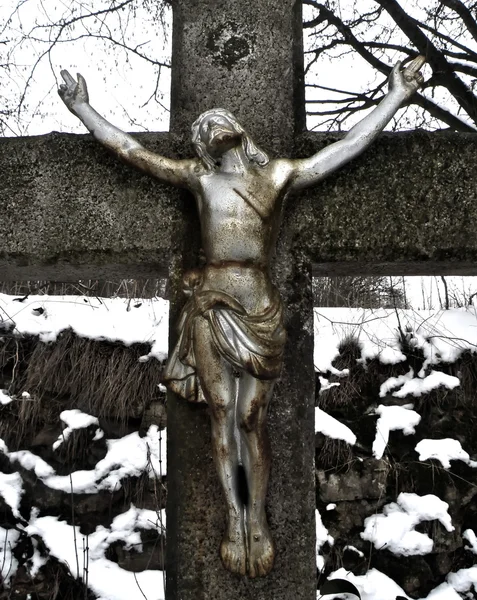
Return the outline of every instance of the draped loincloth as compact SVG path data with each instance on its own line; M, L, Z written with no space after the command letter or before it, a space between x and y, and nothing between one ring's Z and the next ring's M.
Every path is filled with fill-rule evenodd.
M215 346L221 355L235 368L249 373L258 379L271 380L278 378L281 370L286 334L283 324L283 306L277 289L274 289L271 304L265 311L259 314L248 314L244 308L235 298L223 292L211 290L194 291L182 311L178 324L179 339L166 364L162 378L163 383L173 391L188 400L194 402L206 402L198 380L194 350L194 324L197 317L204 317L208 322L211 337Z

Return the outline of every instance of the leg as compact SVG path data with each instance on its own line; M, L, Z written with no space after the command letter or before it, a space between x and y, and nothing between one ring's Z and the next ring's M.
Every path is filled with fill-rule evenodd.
M198 318L195 325L194 336L194 347L198 374L201 386L210 409L212 432L213 453L219 479L224 492L227 510L227 528L220 549L220 554L225 567L233 572L246 575L246 549L244 525L244 509L238 493L238 454L235 430L236 381L231 366L220 355L212 342L208 322L203 318Z
M239 382L238 403L237 408L241 437L242 461L246 472L249 494L249 500L246 512L248 553L248 567L250 577L263 576L267 575L272 568L275 554L273 542L269 530L265 513L265 502L269 476L271 456L270 445L266 425L266 418L268 406L273 392L274 381L267 381L259 380L244 372Z

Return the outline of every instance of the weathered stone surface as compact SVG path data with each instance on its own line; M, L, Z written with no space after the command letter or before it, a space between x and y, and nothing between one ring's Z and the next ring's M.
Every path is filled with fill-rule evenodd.
M477 220L477 172L474 167L477 136L473 134L416 132L384 135L360 157L318 186L310 190L297 201L300 208L294 211L294 231L313 263L326 263L316 273L330 274L371 273L400 274L476 274L477 240L475 233L475 224ZM302 136L296 146L296 155L309 156L337 137L327 137L309 133Z
M268 497L268 516L277 551L275 568L267 578L255 580L237 577L222 568L218 550L225 523L225 507L211 455L210 424L206 410L171 396L168 400L168 461L167 600L291 600L313 600L316 596L313 457L314 451L313 410L313 362L311 270L299 249L291 255L288 235L284 236L277 252L277 280L287 308L286 324L289 336L283 373L270 407L269 428L272 446L272 467ZM173 64L171 130L183 136L200 113L215 106L231 110L262 146L276 154L291 155L294 134L303 128L302 56L297 61L296 53L301 51L300 3L293 0L237 0L233 2L206 0L178 0L174 6ZM171 267L171 332L174 328L183 299L180 274L183 269L197 264L198 239L193 243L194 227L183 223L184 251Z
M0 184L2 191L0 229L0 279L63 279L155 276L166 273L172 257L186 238L198 235L196 212L190 197L123 166L87 136L52 134L48 136L0 140ZM438 274L451 273L474 274L477 260L477 239L474 226L477 221L477 171L474 166L477 135L467 134L415 132L382 136L364 155L318 186L289 201L286 216L287 230L281 234L290 249L298 245L316 267L315 274L379 273L400 274ZM183 138L168 134L149 134L138 136L145 145L169 156L193 155L185 133ZM336 137L308 132L299 137L295 151L296 156L310 155Z
M388 474L390 470L390 466L388 460L375 460L371 459L356 469L350 468L346 478L340 476L334 473L327 476L326 472L318 469L317 473L319 488L319 497L321 501L327 504L347 501L366 500L378 500L383 497L385 491Z
M182 134L189 131L191 124L203 111L219 107L230 110L256 139L275 153L289 152L295 132L303 131L305 126L303 71L301 2L294 0L261 0L257 1L243 0L176 0L174 4L171 105L171 130Z
M124 277L136 277L167 272L167 264L178 243L174 235L177 221L181 220L183 207L175 190L125 167L111 156L90 137L54 133L47 136L0 139L0 188L2 192L0 228L0 280L50 279L71 281L79 278ZM174 141L170 134L155 134L147 138L147 147L170 155L174 153Z

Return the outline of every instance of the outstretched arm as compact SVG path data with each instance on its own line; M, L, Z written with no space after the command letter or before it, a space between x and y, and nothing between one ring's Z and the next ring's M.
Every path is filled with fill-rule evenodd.
M310 158L290 161L292 165L291 180L291 189L299 189L310 186L318 182L340 167L360 154L367 148L382 131L402 104L406 100L422 85L423 79L419 70L426 60L421 56L417 56L405 69L401 70L401 63L397 63L391 73L389 80L389 92L374 111L353 127L343 139L325 148Z
M194 178L194 168L197 164L197 160L175 160L166 158L156 154L144 148L135 138L112 125L90 106L88 93L85 79L79 73L77 83L67 70L62 70L61 74L65 83L59 86L58 93L69 110L78 117L98 141L124 161L132 166L171 184L182 187L192 187Z

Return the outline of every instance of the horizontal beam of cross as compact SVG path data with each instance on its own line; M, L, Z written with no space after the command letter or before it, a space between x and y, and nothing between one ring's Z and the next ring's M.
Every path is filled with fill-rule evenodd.
M183 242L176 237L180 222L197 219L193 202L169 187L124 167L86 136L53 134L47 136L0 140L0 176L2 192L0 228L0 280L43 279L72 280L92 278L155 277L165 274L176 249ZM392 274L476 274L477 254L477 170L475 166L476 137L471 134L434 133L415 132L407 134L385 135L360 158L320 185L289 201L280 243L300 252L316 265L315 274L385 273ZM150 148L168 156L191 155L189 145L169 133L141 135L141 141ZM336 138L322 134L307 133L296 138L296 156L310 155Z

